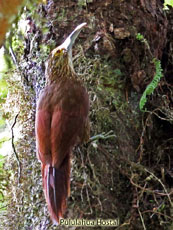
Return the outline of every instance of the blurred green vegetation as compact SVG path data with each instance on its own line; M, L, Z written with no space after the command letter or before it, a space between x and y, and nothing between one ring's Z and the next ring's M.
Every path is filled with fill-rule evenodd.
M8 88L6 80L6 72L8 68L8 62L7 64L6 59L4 53L4 49L1 48L0 53L0 61L1 65L0 68L0 130L4 129L5 127L5 118L3 116L3 104L5 103L8 92Z
M167 5L173 6L173 0L165 0L164 3L165 8Z
M4 211L6 209L5 205L4 190L6 183L4 179L4 175L5 173L3 169L3 165L5 161L5 157L1 155L0 156L0 185L1 183L0 190L0 212Z

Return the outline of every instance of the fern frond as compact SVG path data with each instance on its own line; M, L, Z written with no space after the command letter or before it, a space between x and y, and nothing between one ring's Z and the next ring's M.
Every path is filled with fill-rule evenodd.
M141 111L145 111L143 109L147 101L147 96L152 94L155 89L158 85L162 76L164 75L162 73L163 69L162 71L160 60L159 60L155 58L153 60L154 65L155 63L156 72L152 81L151 82L146 88L141 98L139 103L139 107Z

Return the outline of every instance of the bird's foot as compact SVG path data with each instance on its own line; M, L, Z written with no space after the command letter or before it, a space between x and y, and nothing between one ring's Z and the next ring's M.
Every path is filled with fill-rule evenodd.
M116 136L113 131L114 130L111 130L107 133L103 132L103 133L96 135L92 137L90 137L89 141L91 142L101 139L103 140L111 138L116 137Z

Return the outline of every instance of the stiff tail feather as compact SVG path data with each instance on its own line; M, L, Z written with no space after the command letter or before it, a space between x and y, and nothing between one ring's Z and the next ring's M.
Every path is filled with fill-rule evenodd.
M70 194L70 157L68 154L64 160L60 167L58 168L53 167L49 165L42 165L42 170L43 182L44 192L47 204L48 204L48 208L51 218L54 223L55 224L59 224L59 221L61 217L62 219L66 208L66 202L67 198Z

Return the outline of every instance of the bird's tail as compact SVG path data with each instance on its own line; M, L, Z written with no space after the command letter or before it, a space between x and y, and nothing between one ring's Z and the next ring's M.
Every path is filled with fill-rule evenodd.
M59 219L62 218L66 208L66 202L67 198L70 194L70 157L68 154L64 160L61 166L58 168L53 167L49 165L42 165L42 169L43 185L46 201L48 205L48 209L52 220L54 224L59 224Z

